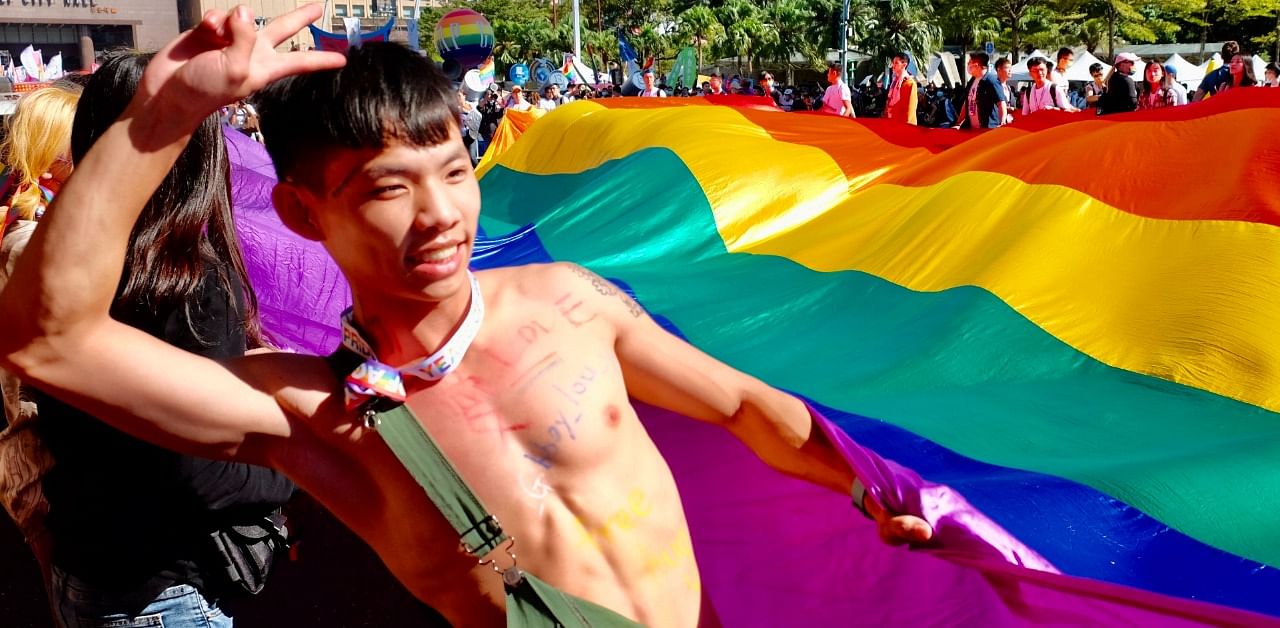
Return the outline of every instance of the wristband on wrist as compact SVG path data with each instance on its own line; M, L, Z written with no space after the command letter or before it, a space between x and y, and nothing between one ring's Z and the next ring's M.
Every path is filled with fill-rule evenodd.
M869 519L874 519L866 508L864 502L867 494L866 487L859 478L855 478L851 488L851 494L853 505Z

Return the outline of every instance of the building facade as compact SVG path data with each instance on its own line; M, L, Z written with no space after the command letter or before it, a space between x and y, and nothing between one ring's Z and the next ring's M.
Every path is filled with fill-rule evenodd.
M179 33L178 11L174 0L0 0L0 49L10 54L15 61L23 49L30 45L41 51L46 61L61 52L64 70L89 69L98 53L113 48L157 49Z
M227 11L240 4L249 6L262 24L311 0L0 0L0 64L10 57L16 62L21 51L29 45L41 51L45 61L60 53L66 71L89 69L105 50L118 49L156 50L184 30L191 28L207 10L216 9ZM396 19L391 40L407 42L407 24L413 19L414 7L412 0L328 0L325 4L325 14L315 25L325 30L343 32L343 17L359 17L364 31L377 30L393 15ZM312 47L310 32L304 30L281 45L282 50ZM421 7L438 6L441 0L421 0Z
M177 0L180 28L185 29L193 27L207 10L229 11L240 4L250 8L255 16L259 25L263 25L278 16L293 10L305 4L315 3L314 0ZM289 50L295 45L300 48L310 43L312 37L305 29L280 45L278 49ZM317 22L317 27L322 24Z

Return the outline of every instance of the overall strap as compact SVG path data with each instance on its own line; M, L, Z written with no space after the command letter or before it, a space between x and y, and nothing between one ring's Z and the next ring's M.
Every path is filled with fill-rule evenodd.
M392 408L375 412L369 409L378 433L403 465L420 485L437 508L458 533L463 549L474 556L481 557L496 549L509 538L502 529L497 519L492 516L459 475L453 465L406 405L397 405Z
M414 478L445 519L454 527L464 550L476 557L481 557L495 549L508 539L496 518L492 516L457 472L455 468L408 407L385 399L374 398L361 407L365 425L376 430L403 466ZM341 346L326 359L331 369L340 380L363 360L358 354Z

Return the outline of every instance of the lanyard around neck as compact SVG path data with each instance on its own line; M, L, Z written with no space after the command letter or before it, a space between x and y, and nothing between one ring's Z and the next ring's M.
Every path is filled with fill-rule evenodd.
M402 374L408 374L427 381L439 381L457 368L476 337L484 317L485 310L482 296L476 277L468 270L471 289L470 302L462 324L439 350L428 356L411 362L398 368L389 366L379 362L370 344L366 341L356 325L350 307L342 315L342 346L367 360L347 379L346 395L348 407L357 405L372 396L382 396L403 402L405 395Z

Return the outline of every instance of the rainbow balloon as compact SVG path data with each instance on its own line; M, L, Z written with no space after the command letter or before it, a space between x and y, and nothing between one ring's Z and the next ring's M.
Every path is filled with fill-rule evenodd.
M463 8L451 11L443 16L436 25L435 36L436 48L443 59L456 61L464 71L478 66L490 56L494 43L494 32L492 26L483 15L473 10Z

